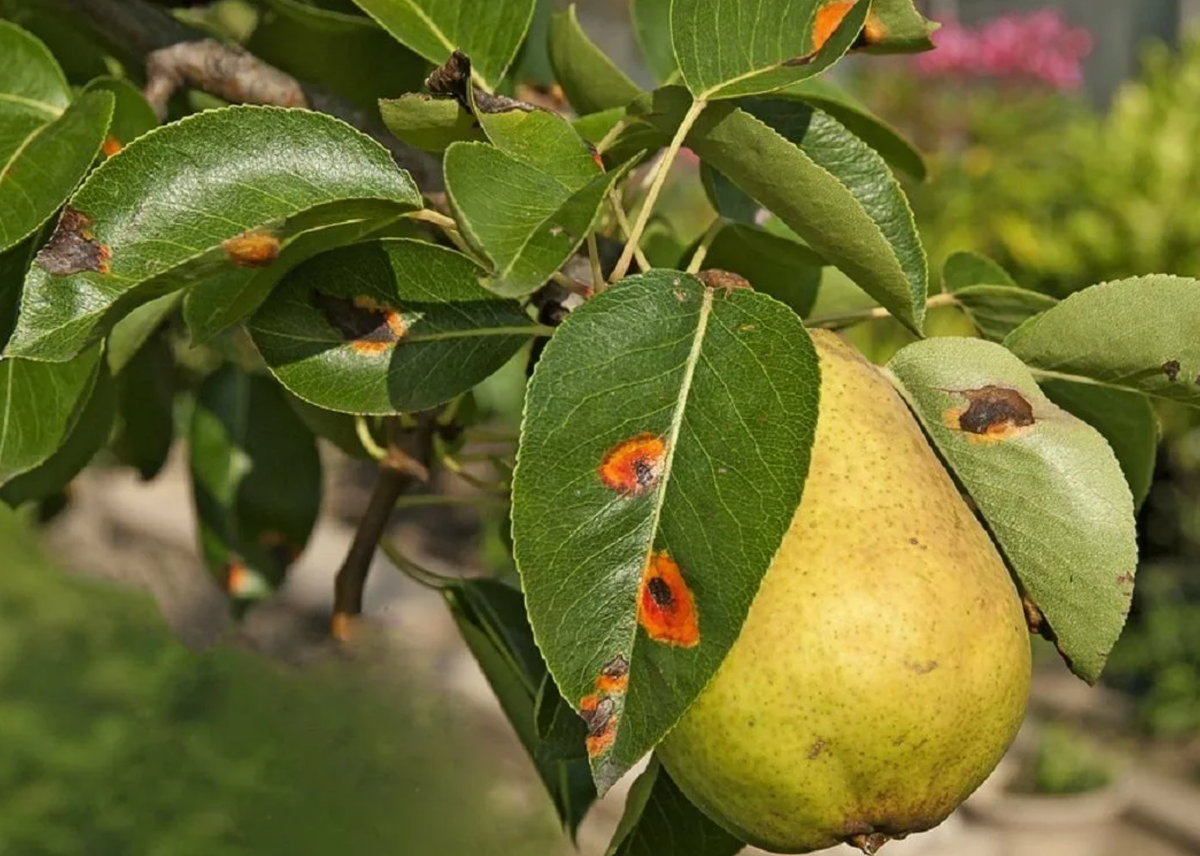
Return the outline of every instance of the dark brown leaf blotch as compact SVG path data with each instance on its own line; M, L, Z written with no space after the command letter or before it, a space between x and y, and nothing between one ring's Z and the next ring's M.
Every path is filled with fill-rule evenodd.
M379 304L367 297L349 298L325 294L314 290L310 297L313 306L319 310L330 325L347 341L353 344L356 350L373 353L384 350L398 342L405 333L404 321L396 310Z
M91 231L92 219L68 205L64 209L53 235L36 257L36 263L49 273L56 276L66 276L88 271L102 273L108 273L108 261L111 255L109 248L95 240Z
M1032 426L1036 422L1032 406L1017 390L989 385L975 390L964 390L959 393L970 402L969 407L958 416L959 428L969 433L979 435L992 435L1003 434L1015 428Z
M698 272L696 276L707 288L715 290L720 289L725 290L725 296L729 297L735 289L752 289L751 283L743 277L733 272L717 269L709 269Z
M468 90L471 85L471 62L467 54L456 49L447 60L427 77L425 84L430 93L438 96L455 98L468 113L472 111ZM519 110L526 112L532 112L538 108L531 104L501 95L494 95L474 86L472 93L477 110L487 114Z
M1181 364L1179 360L1172 359L1164 363L1161 368L1168 379L1171 383L1175 383L1178 379L1182 369Z

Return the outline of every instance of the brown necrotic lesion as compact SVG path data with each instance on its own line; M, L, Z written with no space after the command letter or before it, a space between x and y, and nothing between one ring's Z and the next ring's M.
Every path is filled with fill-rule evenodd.
M36 264L54 276L66 276L84 272L109 273L110 249L97 240L92 232L93 220L84 213L68 205L63 210L53 235L36 257Z
M323 315L325 319L355 351L365 354L378 354L390 349L407 334L407 323L398 310L366 296L350 298L326 294L314 290L310 296L311 303Z
M1018 435L1036 423L1032 404L1015 389L989 385L977 389L956 391L956 394L967 400L968 406L948 410L944 415L945 424L951 429L962 431L980 440L1004 440Z

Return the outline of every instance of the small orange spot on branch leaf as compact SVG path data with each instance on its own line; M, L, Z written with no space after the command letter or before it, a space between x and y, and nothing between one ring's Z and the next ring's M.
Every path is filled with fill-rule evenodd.
M1017 436L1036 423L1032 406L1019 392L1013 389L990 385L978 389L954 391L968 401L968 406L948 410L942 415L946 426L966 433L980 442L1001 441Z
M325 294L314 290L309 297L312 305L320 311L330 325L360 354L375 355L386 352L407 334L407 323L398 310L380 303L367 296L348 298Z
M644 494L656 488L662 476L666 458L666 445L662 438L647 431L615 446L604 456L598 468L599 477L605 486L624 496L635 496Z
M638 621L651 639L669 645L687 648L696 646L700 639L698 616L692 592L688 587L676 562L665 552L656 552L650 556L638 592Z
M264 267L275 261L281 253L282 245L278 237L268 232L260 231L250 231L223 242L223 246L227 259L233 264L239 267Z
M102 151L106 158L112 157L121 151L123 147L122 144L118 138L110 134L104 140L102 146Z
M109 248L95 239L92 231L93 219L67 204L64 208L55 230L50 239L36 257L36 263L52 275L65 276L89 271L104 274L109 272L108 260L112 257Z
M832 0L817 11L813 29L813 53L819 52L833 35L842 22L855 5L855 0ZM856 48L868 47L882 42L887 36L886 28L875 12L871 11L868 15L863 31L859 34L852 47Z
M590 757L595 757L609 750L615 741L618 717L616 699L597 693L587 696L581 700L581 709L580 714L587 726L586 748Z

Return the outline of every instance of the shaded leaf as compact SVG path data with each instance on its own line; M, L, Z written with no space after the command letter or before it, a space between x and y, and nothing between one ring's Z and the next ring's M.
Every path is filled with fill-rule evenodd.
M472 57L474 74L478 83L487 90L494 90L517 53L533 17L537 0L461 0L451 3L444 0L355 0L356 4L377 21L398 40L434 64L439 66L457 48Z
M949 256L943 266L942 279L943 290L947 292L956 292L964 288L980 285L993 285L1017 287L1018 285L1004 268L993 260L983 255L972 252L960 251Z
M573 3L568 9L555 15L551 21L549 35L549 53L556 77L574 110L581 115L626 106L643 91L587 36L581 27Z
M1157 419L1149 400L1143 395L1100 386L1057 380L1044 380L1039 385L1051 401L1094 427L1108 442L1116 456L1132 492L1136 508L1140 507L1147 497L1153 480L1159 432Z
M516 556L536 637L558 685L573 708L588 717L593 776L603 792L664 736L707 683L737 636L757 587L796 509L807 469L817 406L818 370L813 346L793 311L751 289L713 290L687 274L658 270L619 282L571 313L547 346L530 383L514 488L513 529Z
M40 42L20 29L0 19L0 252L16 245L46 222L68 197L91 166L105 138L113 109L113 95L102 92L86 93L67 106L63 102L63 76Z
M324 409L309 403L289 393L287 400L303 423L319 438L327 440L349 456L361 460L373 460L372 456L364 447L358 434L354 415ZM372 435L381 447L386 445L386 438L382 436L383 432L373 430Z
M496 147L478 143L456 143L446 151L445 166L447 192L464 237L493 265L487 287L500 294L517 297L530 294L546 282L575 252L591 229L609 193L625 172L624 167L605 174L593 162L590 178L584 179L573 158L553 157L538 164L535 152L519 160Z
M109 92L114 98L114 109L112 119L103 146L105 155L110 156L138 137L152 130L159 125L158 117L139 89L126 80L110 77L99 77L90 81L84 89L84 93L95 92Z
M174 292L137 307L116 324L108 337L106 347L106 356L109 367L114 376L119 375L150 338L177 309L183 298L182 292Z
M458 627L489 682L552 798L561 822L573 836L596 795L586 760L549 757L539 752L540 741L536 721L536 710L540 696L542 706L552 706L551 694L557 695L534 641L526 616L520 592L498 581L478 579L454 581L443 592Z
M92 388L78 418L61 446L47 459L36 467L15 477L0 488L0 500L12 507L58 494L88 465L99 450L106 444L112 431L116 410L116 395L115 384L106 367L101 363Z
M1052 297L1018 287L995 285L975 285L961 288L954 292L955 301L966 313L984 338L997 342L1003 341L1007 335L1029 319L1055 306L1058 301Z
M247 373L227 364L205 380L198 393L189 435L190 464L202 555L214 575L236 604L267 597L283 580L288 569L306 545L318 515L322 489L321 468L314 437L292 411L282 390L268 377Z
M341 412L385 414L426 409L447 401L475 385L504 365L534 333L535 327L516 302L496 297L477 284L481 270L462 254L434 245L404 238L363 244L320 255L292 271L248 323L252 336L271 371L295 395L320 407Z
M389 129L396 137L409 145L427 151L440 153L456 141L481 141L486 138L474 117L457 99L418 93L409 93L394 99L382 99L379 105L383 120Z
M543 676L535 704L535 721L538 741L537 756L540 760L586 761L587 755L586 747L587 727L584 721L561 696L551 676L546 672ZM586 775L590 783L590 769Z
M37 466L49 458L64 442L78 419L94 385L102 347L97 344L66 363L46 364L6 356L0 359L0 484L6 483L15 476Z
M716 212L725 219L751 226L757 226L760 213L763 209L759 204L733 183L730 179L707 163L702 163L700 175L708 200Z
M923 180L927 174L925 162L919 150L896 129L868 109L844 90L823 78L810 78L792 85L781 91L778 95L797 98L830 115L881 155L888 164L916 179Z
M249 280L278 257L282 245L302 230L344 220L342 203L354 212L365 199L401 211L421 206L413 181L379 144L340 121L314 112L266 107L237 106L199 113L140 137L96 169L72 199L60 226L28 276L17 329L7 349L12 355L54 361L67 359L105 332L134 306L218 274Z
M1200 407L1200 280L1156 275L1105 283L1077 292L1046 312L1024 323L1005 339L1004 345L1037 371L1038 377L1088 381Z
M722 828L690 803L655 756L631 788L624 813L607 852L607 856L663 856L667 854L686 854L690 856L734 856L745 848L745 844Z
M165 336L159 335L150 339L124 366L124 371L116 378L118 426L111 447L121 462L136 469L143 481L150 481L157 476L165 464L174 440L174 418L175 378L173 352Z
M555 84L555 76L549 57L548 44L550 23L557 0L537 0L534 13L524 41L508 74L509 78L515 83L524 83L549 88Z
M369 18L317 7L294 0L264 0L265 10L245 48L254 55L307 83L317 83L368 110L374 110L379 99L397 92L418 89L428 71L428 63L399 43Z
M1128 614L1137 560L1133 500L1117 460L1105 439L1089 425L1056 406L1043 394L1027 367L1001 346L979 339L944 339L925 340L902 349L887 367L939 451L978 508L1015 573L1026 598L1040 613L1030 624L1053 638L1076 675L1095 683Z
M682 77L690 92L698 99L728 98L769 92L818 74L838 61L856 41L867 19L870 2L852 4L833 30L820 15L820 0L761 0L751 12L743 0L673 0L670 11L671 39Z
M829 263L836 266L910 328L919 332L923 323L928 275L925 257L906 198L881 157L832 118L801 103L779 99L745 99L740 106L725 102L708 105L687 138L686 145L770 210ZM630 110L667 135L677 128L691 100L685 91L668 86L634 103Z
M823 261L808 248L798 243L743 224L729 224L722 229L714 240L704 260L703 268L725 270L743 276L754 288L783 302L803 317L809 314L815 301L821 280Z
M647 66L657 82L666 83L677 75L679 70L671 40L670 12L671 0L632 0L630 10L635 36Z

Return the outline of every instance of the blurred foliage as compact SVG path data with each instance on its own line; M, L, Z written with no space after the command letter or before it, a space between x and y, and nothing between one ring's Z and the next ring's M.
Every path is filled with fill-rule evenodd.
M1109 762L1099 756L1089 743L1068 726L1060 723L1050 723L1041 727L1037 736L1037 744L1027 772L1016 780L1016 789L1039 794L1064 796L1085 793L1103 789L1113 781L1115 772Z
M559 837L550 807L529 770L501 769L493 738L436 692L412 692L413 681L435 679L393 661L389 681L343 661L293 674L245 652L224 648L197 655L176 642L146 597L98 583L65 577L44 563L12 513L0 508L0 719L0 853L38 856L153 854L217 856L417 853L540 856L557 852Z

